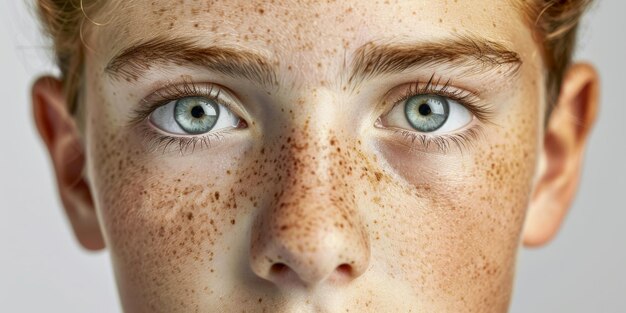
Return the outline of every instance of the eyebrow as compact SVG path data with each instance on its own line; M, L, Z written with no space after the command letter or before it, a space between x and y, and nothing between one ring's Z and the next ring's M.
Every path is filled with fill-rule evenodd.
M203 46L190 38L173 38L157 37L130 46L122 51L110 60L104 70L115 78L122 78L128 81L136 80L146 71L156 65L165 65L172 64L181 66L186 65L200 66L209 70L237 78L244 78L265 85L276 85L276 73L269 59L255 52L251 51L233 48L216 46Z
M467 71L480 72L497 69L502 69L501 73L508 75L516 73L523 62L518 54L501 43L481 38L466 36L458 36L429 42L399 43L383 43L371 41L356 49L352 55L350 67L343 70L349 73L348 83L354 86L365 80L370 80L380 76L401 73L408 70L425 66L445 65L454 68L463 68ZM158 37L129 46L113 57L104 70L116 78L123 78L129 81L136 80L146 71L159 64L191 65L200 67L237 78L242 78L267 86L277 86L276 70L270 59L251 50L216 46L202 46L191 38L173 38Z
M500 68L502 73L506 75L516 74L523 62L517 52L507 48L504 44L481 38L466 36L458 36L435 41L418 43L382 44L371 42L365 44L357 49L353 56L351 64L351 73L347 82L353 84L378 76L400 73L407 70L418 67L444 65L454 68L462 68L467 71L480 73Z

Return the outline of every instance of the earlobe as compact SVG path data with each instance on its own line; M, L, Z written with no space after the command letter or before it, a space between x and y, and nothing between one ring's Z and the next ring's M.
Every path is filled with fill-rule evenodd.
M584 150L589 133L595 121L598 108L599 80L597 73L593 67L587 64L574 64L569 69L564 78L558 102L549 119L545 132L536 181L526 219L523 234L523 243L527 246L540 246L546 243L555 236L575 196L581 173Z
M55 170L60 197L75 234L80 243L88 250L98 250L104 248L104 244L88 183L84 175L85 157L80 135L73 118L68 111L66 106L62 83L53 77L42 77L35 82L32 88L32 100L34 119L39 133L47 148Z

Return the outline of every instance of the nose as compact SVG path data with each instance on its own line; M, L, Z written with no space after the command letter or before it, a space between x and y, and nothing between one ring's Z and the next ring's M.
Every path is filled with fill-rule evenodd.
M346 160L340 161L339 149L315 146L309 153L300 148L291 151L281 157L280 174L285 176L275 192L272 203L261 210L255 220L252 227L250 254L250 266L256 275L282 288L292 288L296 286L310 287L321 284L348 284L365 272L369 264L370 248L368 235L356 207L355 193L343 175L329 175L333 166L346 165ZM295 141L294 146L302 144Z
M251 249L251 268L256 275L271 282L280 287L299 285L313 286L323 282L340 284L349 282L361 275L367 268L369 261L369 243L367 236L357 223L345 211L319 200L329 195L320 194L319 197L303 197L300 201L282 202L259 217L253 227Z

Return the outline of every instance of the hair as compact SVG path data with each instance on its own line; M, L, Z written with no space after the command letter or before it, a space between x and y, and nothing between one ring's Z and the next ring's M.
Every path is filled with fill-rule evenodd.
M548 116L557 102L564 75L571 63L576 44L577 34L581 18L584 13L591 5L594 0L521 0L520 4L522 9L526 14L527 19L534 31L536 37L542 44L540 48L542 49L544 62L547 68L548 72L546 79L547 89L547 98L548 104L546 109Z
M581 17L593 0L513 0L524 13L537 41L541 43L543 59L549 73L546 78L548 102L548 115L556 103L565 71L571 63L572 57L576 42L577 32ZM88 17L94 15L102 6L105 1L99 0L37 0L37 10L45 31L52 40L57 65L60 71L67 103L71 112L75 112L78 102L84 63L83 25L94 22Z
M83 40L83 28L86 21L90 21L87 16L96 12L101 5L103 1L95 0L35 0L37 12L43 25L44 31L52 41L56 64L60 71L64 89L67 104L71 112L75 112L78 104L78 97L81 87L81 80L83 76L85 46Z

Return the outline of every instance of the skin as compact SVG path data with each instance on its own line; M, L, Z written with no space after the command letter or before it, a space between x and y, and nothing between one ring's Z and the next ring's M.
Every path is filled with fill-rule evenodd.
M553 237L575 194L586 139L597 110L598 77L592 66L573 64L566 74L557 108L547 121L542 53L518 7L506 1L406 1L392 4L384 1L338 2L295 4L276 0L273 4L257 1L192 1L137 1L130 5L113 1L92 18L106 23L86 29L87 53L80 112L74 117L67 111L61 83L52 77L43 77L32 87L35 121L53 160L61 198L80 242L87 248L110 250L124 312L506 312L509 305L517 251L523 243L536 247ZM191 152L150 145L146 128L129 126L139 103L166 81L214 82L229 89L239 101L232 111L246 120L247 128L237 129ZM445 62L363 82L354 88L345 88L344 61L350 62L355 49L370 41L420 41L471 34L504 43L523 61L516 73L463 71ZM390 90L404 91L412 80L427 81L434 73L455 88L477 90L481 103L491 107L489 118L472 122L481 127L479 136L470 136L463 148L440 149L410 140L376 123L393 105L384 94ZM218 44L246 48L271 57L277 70L278 86L269 88L195 67L159 63L134 79L114 79L106 70L109 60L131 44L163 33L174 36L191 36L204 45Z

